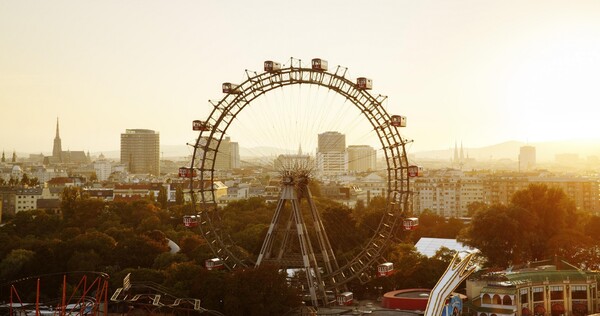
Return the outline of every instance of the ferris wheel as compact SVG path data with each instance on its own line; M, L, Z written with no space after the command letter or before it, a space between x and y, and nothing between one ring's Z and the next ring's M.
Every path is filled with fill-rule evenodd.
M210 101L212 108L206 120L194 120L192 130L200 132L193 146L193 152L190 167L180 168L180 176L190 179L187 193L194 209L184 219L186 226L197 226L216 257L207 263L207 268L222 267L228 269L255 266L257 262L248 259L221 226L220 212L218 207L219 189L215 184L217 177L217 163L222 144L229 141L228 134L238 122L243 110L251 108L260 98L291 86L324 88L357 110L358 116L378 142L377 146L385 161L386 184L385 188L386 208L383 216L367 244L363 245L360 252L345 262L336 264L325 272L324 279L333 286L341 286L354 279L364 283L373 277L372 268L385 261L383 255L398 230L413 228L419 219L414 218L405 218L410 212L410 196L409 177L418 175L418 167L409 165L405 146L411 142L401 136L399 132L400 128L406 126L406 117L399 115L389 115L385 108L386 96L371 94L372 80L365 77L360 77L353 80L347 77L347 68L339 66L330 71L326 60L315 58L306 66L301 60L292 58L287 66L273 61L264 61L264 72L246 71L244 79L239 83L226 82L222 84L223 98L218 101ZM295 181L286 177L282 182L283 187Z

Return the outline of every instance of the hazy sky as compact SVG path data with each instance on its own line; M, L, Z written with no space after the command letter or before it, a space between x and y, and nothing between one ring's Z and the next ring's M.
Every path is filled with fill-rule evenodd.
M418 0L368 1L106 1L45 1L3 0L0 7L0 148L9 152L51 153L56 120L59 116L63 149L99 151L119 150L120 134L130 127L159 130L162 145L180 145L195 139L190 127L191 120L205 118L211 109L207 100L222 98L221 83L243 81L245 69L261 71L264 60L276 60L286 64L292 56L307 61L316 56L328 60L330 68L340 65L348 67L350 77L367 76L374 80L374 94L388 95L388 112L407 115L409 126L401 132L415 141L410 150L446 149L458 141L469 147L485 146L509 140L540 141L579 138L600 138L600 1L488 1ZM335 107L341 98L313 90L301 88ZM265 98L268 103L301 93L297 90L279 91ZM270 124L250 119L250 114L237 127L257 128ZM286 102L281 102L281 115L286 114Z

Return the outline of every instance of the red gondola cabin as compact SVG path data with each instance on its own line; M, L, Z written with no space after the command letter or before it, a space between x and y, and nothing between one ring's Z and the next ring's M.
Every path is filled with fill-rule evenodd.
M217 270L222 269L224 268L224 264L222 260L219 258L213 258L205 260L205 268L208 270Z
M273 61L265 61L264 64L264 71L269 72L276 72L281 70L281 64Z
M419 222L418 218L412 217L411 218L407 218L403 220L403 224L404 230L408 231L411 230L415 230L418 226Z
M337 304L340 306L352 306L353 304L353 293L351 292L344 292L337 295Z
M357 88L361 90L371 90L372 88L372 79L369 79L364 77L360 77L358 78L357 79Z
M185 167L180 167L179 170L179 177L187 178L191 177L195 177L197 176L197 172L196 169L189 168Z
M421 166L411 165L408 168L408 176L411 177L419 177L423 175L423 169Z
M199 216L195 215L185 215L183 218L183 220L184 226L190 228L197 227L199 222Z
M327 71L328 67L328 62L325 60L318 58L314 58L316 59L312 59L312 69L315 70L323 71Z
M198 120L194 120L193 123L193 130L196 131L210 131L211 129L211 127L209 123L207 122Z
M377 276L380 277L385 277L390 275L394 273L394 269L393 264L392 262L384 262L386 263L379 264L377 270Z
M406 116L394 115L392 116L391 117L391 125L397 127L406 127Z
M240 94L241 92L240 88L239 90L239 85L227 82L222 84L222 91L223 93L236 94Z

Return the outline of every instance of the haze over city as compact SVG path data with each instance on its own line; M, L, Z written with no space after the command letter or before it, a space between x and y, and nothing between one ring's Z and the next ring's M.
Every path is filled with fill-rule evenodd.
M373 93L389 96L385 104L389 113L407 115L408 124L403 136L416 141L410 148L412 152L451 148L457 141L473 148L514 140L526 143L577 139L600 140L600 129L596 128L596 108L600 101L596 86L600 69L600 3L595 1L377 1L370 3L359 1L308 1L289 6L276 1L182 1L174 3L163 1L51 1L3 1L0 5L0 103L4 119L0 125L1 149L9 152L49 153L52 149L56 118L60 118L61 136L65 148L97 152L119 149L120 134L129 128L144 128L159 131L162 145L182 145L196 138L190 127L191 120L206 118L212 106L206 101L222 99L221 83L245 81L244 69L262 71L263 60L275 60L288 65L292 56L307 62L316 57L328 60L331 70L340 65L348 68L348 78L364 76L374 79ZM359 126L352 123L314 126L312 116L337 119L336 112L316 114L319 108L345 106L343 98L315 88L301 87L294 90L275 92L256 102L231 132L233 140L247 145L269 126L272 130L299 136L291 139L287 136L270 145L283 144L313 152L317 133L335 129L344 133L359 130L356 143L350 135L348 144L369 142ZM295 103L298 108L315 109L289 114L289 103ZM292 121L279 120L278 125L270 124L284 115L291 115ZM273 107L269 111L261 110L260 103ZM357 115L343 113L350 121Z

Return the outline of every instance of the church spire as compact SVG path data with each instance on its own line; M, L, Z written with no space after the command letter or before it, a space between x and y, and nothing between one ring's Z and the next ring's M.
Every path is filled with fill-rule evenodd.
M59 133L59 121L57 116L56 127L56 134L54 139L53 150L52 156L58 160L58 162L62 162L62 148L61 141Z

